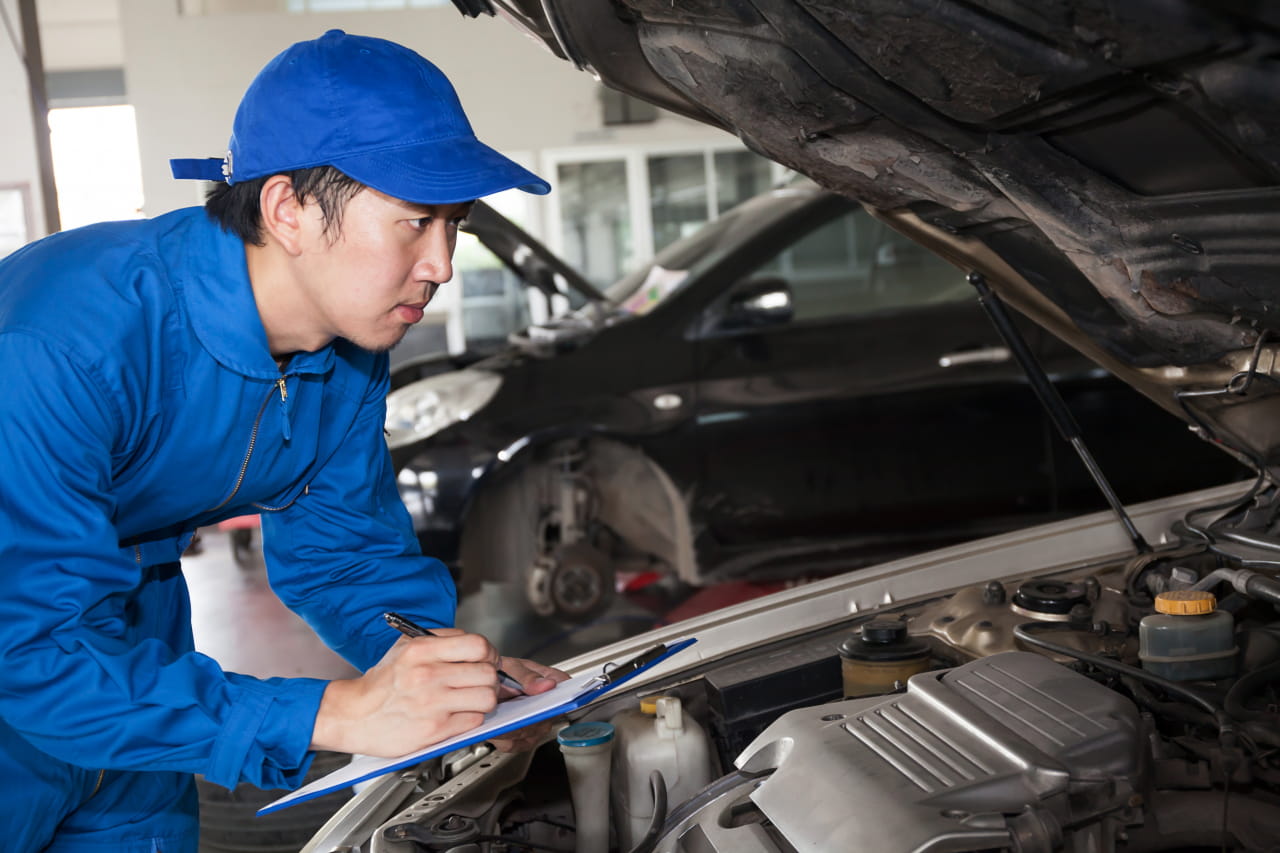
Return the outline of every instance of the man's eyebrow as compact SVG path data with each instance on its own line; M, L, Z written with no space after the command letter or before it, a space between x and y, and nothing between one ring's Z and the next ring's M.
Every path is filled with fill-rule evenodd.
M400 206L408 211L425 215L436 215L440 208L457 208L464 217L470 214L476 203L476 199L464 202L444 204L423 204L396 199Z

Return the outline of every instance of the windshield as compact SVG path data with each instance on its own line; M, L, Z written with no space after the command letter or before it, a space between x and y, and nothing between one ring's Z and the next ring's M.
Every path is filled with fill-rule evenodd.
M811 199L811 192L771 192L738 205L689 236L667 247L648 262L617 281L604 293L621 314L640 315L660 304L706 268L718 262L726 253L742 245L749 236Z

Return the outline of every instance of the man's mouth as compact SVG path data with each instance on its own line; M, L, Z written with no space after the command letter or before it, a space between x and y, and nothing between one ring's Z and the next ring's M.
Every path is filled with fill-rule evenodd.
M412 324L416 323L422 319L427 302L422 303L406 304L401 304L396 307L395 312L400 320L407 323Z

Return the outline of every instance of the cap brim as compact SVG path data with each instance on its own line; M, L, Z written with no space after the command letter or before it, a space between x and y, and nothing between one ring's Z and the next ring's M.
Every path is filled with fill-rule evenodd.
M549 183L473 137L459 137L357 154L332 161L331 165L360 182L394 198L418 204L449 204L470 201L510 189L517 189L540 195L551 192Z

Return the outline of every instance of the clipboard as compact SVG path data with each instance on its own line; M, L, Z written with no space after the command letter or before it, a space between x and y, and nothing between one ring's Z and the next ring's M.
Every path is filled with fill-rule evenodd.
M579 675L559 684L553 689L534 696L521 695L501 702L478 727L419 751L393 758L362 756L355 758L351 763L307 784L259 809L256 814L262 816L436 757L585 707L641 673L693 644L695 638L685 638L669 644L658 644L630 660L617 664L607 664L600 673Z

